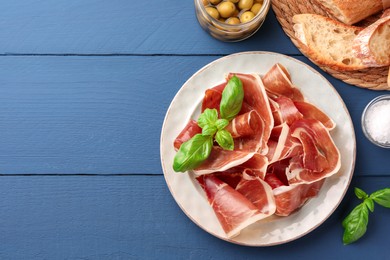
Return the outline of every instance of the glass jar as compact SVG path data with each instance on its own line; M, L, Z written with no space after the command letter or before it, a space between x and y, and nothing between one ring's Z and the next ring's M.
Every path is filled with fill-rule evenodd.
M270 6L271 0L264 0L260 11L256 14L254 18L249 21L244 23L234 24L230 24L216 19L209 15L206 10L202 0L194 0L195 6L196 15L199 22L202 28L215 38L222 41L230 42L241 41L251 36L256 33L263 23L269 10Z
M387 95L382 95L375 98L366 106L363 112L361 121L362 127L363 132L369 141L378 146L384 148L390 148L390 94L385 94Z

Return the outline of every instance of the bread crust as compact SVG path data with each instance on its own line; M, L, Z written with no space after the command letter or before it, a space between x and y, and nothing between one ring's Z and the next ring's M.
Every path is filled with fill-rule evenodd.
M376 13L377 13L383 9L383 5L382 0L314 0L319 4L330 14L340 21L348 25L352 25Z
M317 50L313 47L310 47L310 43L308 43L308 39L306 38L304 24L305 17L309 16L314 18L320 21L325 24L326 23L331 24L338 28L344 28L350 30L354 32L359 32L363 29L359 27L346 25L333 19L316 14L298 14L293 17L294 29L298 44L302 52L314 62L318 65L326 66L334 70L341 71L351 71L365 69L368 67L360 61L358 57L352 56L353 54L351 50L351 56L347 58L356 60L355 64L348 64L341 62L336 61L327 57L325 53L328 50ZM352 40L349 44L352 46ZM355 34L352 36L355 37Z
M386 60L379 60L373 51L370 47L373 39L373 35L379 30L385 26L390 24L390 12L388 12L379 19L375 22L361 31L354 40L353 45L353 51L357 57L361 59L364 64L371 67L378 67L390 65L390 57Z

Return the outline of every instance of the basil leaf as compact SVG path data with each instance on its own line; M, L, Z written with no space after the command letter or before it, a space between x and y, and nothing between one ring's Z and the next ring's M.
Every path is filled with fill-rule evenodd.
M346 217L342 223L342 226L345 228L343 236L343 243L346 245L354 242L360 238L364 235L367 229L368 219L369 214L368 209L365 203L363 202L360 204L352 210L350 214Z
M368 209L372 212L374 212L374 203L373 199L369 198L366 198L364 201L364 202Z
M204 111L199 117L197 122L200 128L201 126L202 130L206 125L214 125L218 119L218 113L216 109L210 109L208 108L204 110Z
M368 194L359 188L355 187L354 191L356 196L360 199L366 199L368 196Z
M220 130L216 133L215 138L216 141L223 149L228 150L233 150L234 148L234 142L232 137L230 133L226 130Z
M371 194L370 197L371 198L377 203L382 206L388 208L390 208L390 188L386 188L377 191Z
M204 161L207 159L211 152L212 147L213 143L213 139L212 136L204 136L201 134L197 134L189 140L183 143L174 158L173 167L174 171L179 172L183 172L194 169L200 165Z
M215 124L218 130L221 130L225 128L229 123L229 121L225 119L219 119L215 122L217 123Z
M242 83L240 79L236 76L233 76L228 82L224 89L222 93L222 97L220 105L220 113L222 118L230 121L231 120L239 113L241 109L244 96L244 92Z
M202 135L207 135L214 136L214 135L217 131L218 130L216 126L214 125L205 125L202 129Z

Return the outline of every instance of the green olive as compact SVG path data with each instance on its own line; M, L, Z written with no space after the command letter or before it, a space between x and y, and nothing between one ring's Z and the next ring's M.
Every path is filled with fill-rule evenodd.
M242 23L248 22L253 19L255 15L254 13L250 11L245 11L247 12L242 13L240 17L241 24Z
M239 24L240 24L240 20L236 17L231 17L227 19L226 22L227 23L232 25Z
M257 14L258 14L261 9L262 5L263 4L257 3L256 3L252 6L251 11L252 12L256 15Z
M236 9L236 7L232 2L227 1L220 3L217 7L217 9L221 17L226 18L231 17L235 11Z
M235 4L239 2L239 0L226 0Z
M251 9L251 8L253 4L253 0L240 0L238 4L238 7L242 10L246 9L245 10Z
M208 0L202 0L203 5L206 6L210 3L209 2Z
M219 19L219 13L216 8L209 6L208 6L205 8L207 13L212 17L216 19Z
M222 1L220 0L209 0L209 1L211 4L216 5L220 3Z

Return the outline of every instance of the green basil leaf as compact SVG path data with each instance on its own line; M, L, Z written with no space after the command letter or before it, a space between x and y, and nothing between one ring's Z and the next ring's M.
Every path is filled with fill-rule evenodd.
M346 245L354 242L360 238L364 235L367 229L368 220L369 212L367 207L365 203L363 202L354 208L351 212L344 220L342 223L343 227L344 227L343 242Z
M372 212L374 212L374 203L373 199L369 198L366 198L364 201L364 202L368 209Z
M222 93L222 97L220 105L220 110L221 118L226 119L230 121L231 120L239 113L241 109L244 96L244 92L242 83L240 79L236 76L233 76L228 82L224 89Z
M219 119L215 122L217 123L215 124L218 130L221 130L225 128L229 123L229 121L225 119Z
M204 136L201 134L197 134L189 140L183 143L174 158L173 167L174 171L179 172L183 172L194 169L197 167L208 158L211 152L212 147L213 143L213 139L212 136Z
M197 122L200 128L201 126L202 130L206 125L214 125L218 119L218 113L216 109L210 109L208 108L204 110L204 111L199 117Z
M216 126L214 125L205 125L202 129L202 135L207 135L214 136L214 135L217 131L218 130Z
M216 133L215 138L216 141L223 149L228 150L233 150L234 148L234 142L232 137L230 133L226 130L220 130Z
M359 188L355 187L354 191L356 196L360 199L364 200L365 199L368 197L368 194Z
M388 208L390 208L390 188L386 188L377 191L371 194L370 197L371 198L377 203L382 206Z

